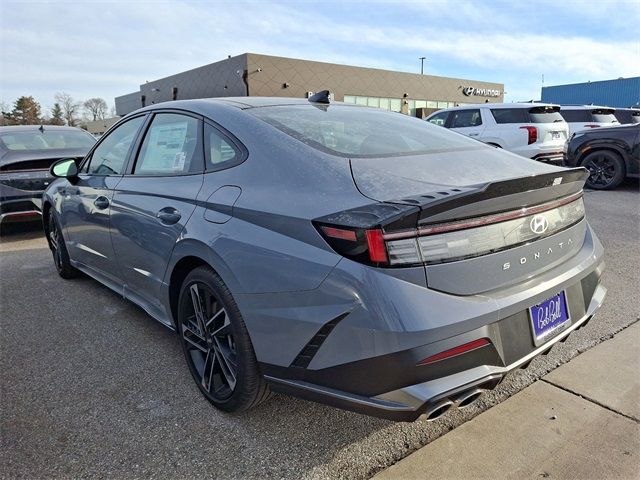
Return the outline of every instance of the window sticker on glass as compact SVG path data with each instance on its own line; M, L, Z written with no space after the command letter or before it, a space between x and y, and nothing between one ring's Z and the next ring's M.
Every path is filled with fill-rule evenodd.
M187 132L187 121L165 125L161 125L151 129L150 134L150 138L145 157L150 156L154 158L153 165L156 169L169 170L167 169L179 170L183 170L186 158L183 148L185 143Z
M160 174L173 175L189 172L197 143L197 129L198 123L196 119L174 114L160 114L154 119L144 140L140 156L134 173L143 174Z

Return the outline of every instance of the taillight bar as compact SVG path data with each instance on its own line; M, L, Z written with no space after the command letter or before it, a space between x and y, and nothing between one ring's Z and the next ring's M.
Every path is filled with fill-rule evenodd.
M383 240L394 240L419 236L423 236L460 230L502 222L544 212L570 203L582 197L583 192L581 191L563 198L535 206L530 207L526 207L516 210L455 222L439 224L431 226L421 227L416 230L408 230L397 232L386 233Z

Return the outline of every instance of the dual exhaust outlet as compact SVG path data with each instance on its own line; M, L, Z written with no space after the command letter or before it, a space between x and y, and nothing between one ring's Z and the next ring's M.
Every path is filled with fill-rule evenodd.
M455 406L459 409L464 409L476 401L485 393L486 389L476 387L465 391L451 398L444 399L430 407L425 413L427 421L432 421L442 416L451 408Z

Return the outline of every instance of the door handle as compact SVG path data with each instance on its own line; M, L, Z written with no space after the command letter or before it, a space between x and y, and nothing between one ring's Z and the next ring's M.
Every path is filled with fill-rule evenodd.
M104 196L100 196L95 199L93 203L94 203L95 207L101 210L106 209L109 205L109 200Z
M156 216L163 224L170 225L177 223L181 219L181 215L179 211L172 207L166 207L157 212Z
M469 133L468 136L477 136L480 134L476 133Z

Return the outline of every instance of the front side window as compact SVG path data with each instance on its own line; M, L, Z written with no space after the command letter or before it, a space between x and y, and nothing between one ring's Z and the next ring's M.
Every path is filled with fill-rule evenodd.
M479 142L440 128L436 128L423 120L378 109L367 109L354 106L334 105L319 108L313 105L288 105L248 109L244 110L294 138L312 147L330 154L346 157L359 158L411 155L453 150L474 150L484 148Z
M201 153L202 149L198 134L199 126L199 120L189 116L177 114L162 113L155 116L145 136L134 170L134 174L145 175L178 175L202 171Z
M481 115L480 110L461 110L457 111L453 111L451 115L451 123L450 128L456 128L473 127L482 125Z
M93 152L87 168L82 170L86 173L96 175L119 175L124 173L125 164L130 148L136 137L138 131L144 121L145 117L141 116L133 119L119 126L109 133Z
M441 112L429 118L428 121L429 122L436 125L440 126L444 126L446 122L449 112Z

